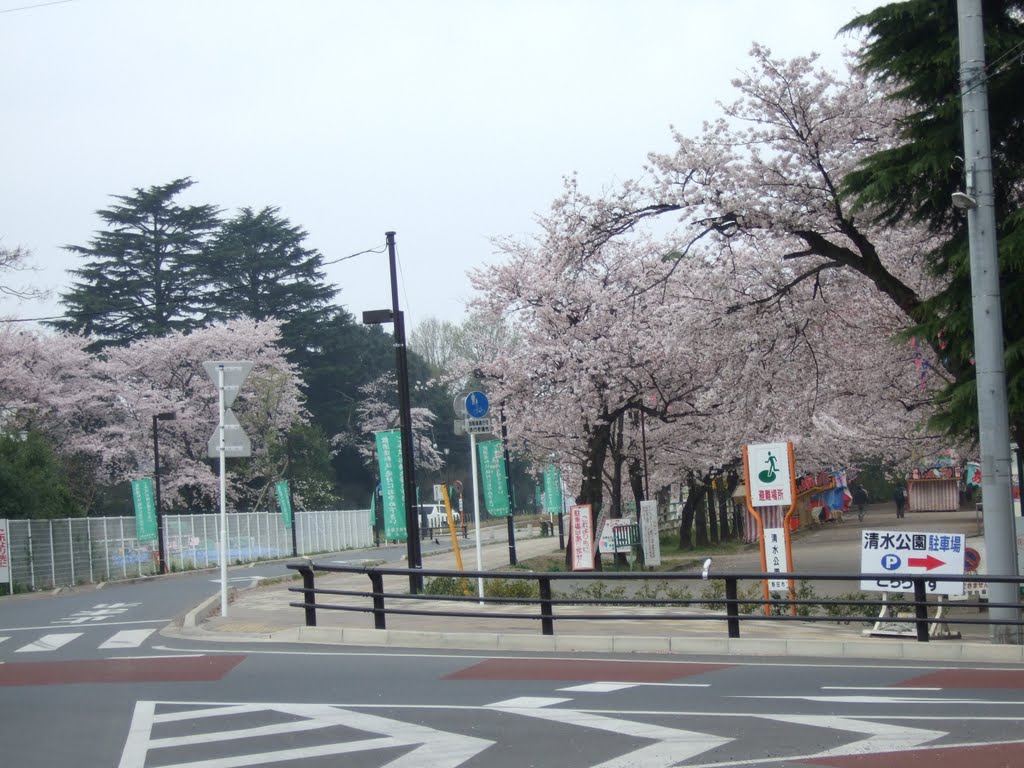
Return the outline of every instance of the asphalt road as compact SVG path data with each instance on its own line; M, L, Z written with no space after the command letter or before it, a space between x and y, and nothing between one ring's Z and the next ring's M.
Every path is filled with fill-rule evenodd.
M885 663L780 662L704 657L698 659L506 656L271 646L210 647L183 640L152 643L143 655L112 653L102 660L16 661L0 665L0 747L6 764L26 768L62 765L144 768L160 766L344 766L364 767L475 766L479 768L656 766L845 766L889 768L895 765L986 768L1023 765L1024 670Z

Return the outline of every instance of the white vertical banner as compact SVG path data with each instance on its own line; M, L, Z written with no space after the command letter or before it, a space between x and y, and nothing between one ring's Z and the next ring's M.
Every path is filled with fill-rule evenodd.
M594 563L592 517L592 506L588 504L571 506L569 511L572 552L572 570L594 570Z
M642 500L640 504L640 518L641 540L644 556L644 564L648 566L657 566L661 565L660 541L656 500Z
M13 595L13 585L10 561L10 545L8 519L0 519L0 583L8 583L12 586L10 591Z
M789 566L785 542L785 528L765 528L765 551L767 573L782 573L789 572ZM789 579L768 578L768 587L771 592L789 592Z

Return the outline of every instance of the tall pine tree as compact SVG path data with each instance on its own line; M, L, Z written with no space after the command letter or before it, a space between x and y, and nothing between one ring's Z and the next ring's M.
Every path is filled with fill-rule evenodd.
M67 316L50 324L61 330L84 333L95 338L92 348L127 344L138 339L194 329L207 323L208 282L205 272L206 251L212 235L220 223L217 209L209 205L180 205L175 198L195 183L187 177L144 189L136 188L132 195L114 195L118 203L96 212L107 228L97 232L88 246L68 245L66 249L87 259L83 267L70 271L76 278L70 290L60 297Z
M957 378L944 392L946 402L937 424L961 436L976 437L978 429L977 391L973 359L972 308L967 224L965 216L951 205L951 193L963 189L964 180L957 0L910 0L883 6L854 19L845 29L865 31L868 39L859 56L859 65L867 72L896 87L894 96L912 107L902 126L904 143L872 155L847 180L847 191L861 207L894 227L906 220L927 224L945 243L930 254L930 269L950 282L947 288L915 311L917 337L928 339ZM989 105L1010 424L1018 445L1024 437L1024 308L1018 298L1024 289L1024 92L1024 0L985 0L983 4Z
M282 321L282 338L286 347L294 352L293 361L301 366L306 364L317 326L336 292L335 287L323 283L322 258L319 252L304 246L307 233L284 218L277 207L265 207L257 212L248 206L222 225L215 239L208 264L210 284L216 290L212 317L225 319L244 315L259 321L272 317Z

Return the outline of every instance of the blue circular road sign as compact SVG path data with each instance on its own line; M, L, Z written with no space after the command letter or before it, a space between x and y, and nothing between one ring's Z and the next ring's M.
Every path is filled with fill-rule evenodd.
M900 557L896 554L888 553L881 558L881 564L884 569L890 571L894 571L900 568L902 561Z
M465 403L467 415L471 418L484 418L487 414L489 410L489 402L487 396L482 392L478 391L474 391L467 395Z

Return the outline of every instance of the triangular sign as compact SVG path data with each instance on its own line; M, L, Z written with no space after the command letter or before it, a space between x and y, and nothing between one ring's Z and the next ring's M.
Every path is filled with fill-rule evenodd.
M215 387L220 385L220 371L223 367L224 401L224 407L229 408L236 398L241 387L252 368L254 364L250 361L204 361L203 366Z

